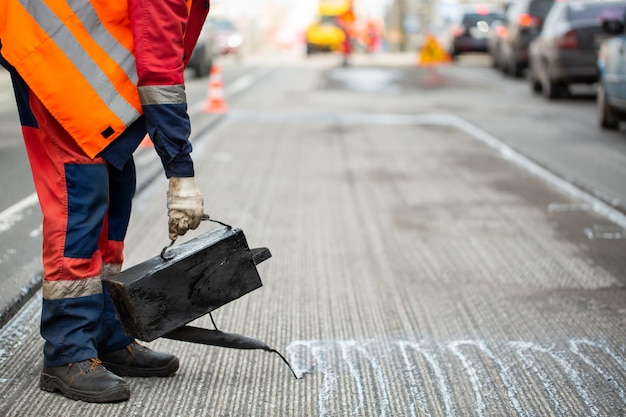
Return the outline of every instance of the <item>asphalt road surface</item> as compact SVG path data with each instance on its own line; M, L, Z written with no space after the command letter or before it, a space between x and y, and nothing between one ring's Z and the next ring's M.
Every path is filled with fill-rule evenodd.
M522 81L505 79L491 70L482 57L469 57L436 72L416 67L412 55L357 57L349 68L342 68L337 57L292 58L239 73L226 116L196 113L194 144L197 176L210 216L243 229L250 247L268 246L273 256L258 267L264 286L212 314L220 329L256 337L285 354L299 377L297 381L277 356L257 351L240 351L159 339L148 345L173 352L181 358L181 370L167 379L131 379L132 398L122 404L98 405L72 401L37 389L42 343L38 333L40 294L36 294L0 332L0 415L7 416L123 416L620 416L626 415L626 290L626 219L619 207L624 198L624 132L600 132L595 126L593 99L587 94L553 104L533 95ZM127 267L154 256L167 244L165 202L166 181L154 170L137 195L127 243ZM190 82L190 95L201 104L207 80ZM206 315L193 325L213 327ZM215 226L204 225L187 240ZM146 172L155 169L146 155Z

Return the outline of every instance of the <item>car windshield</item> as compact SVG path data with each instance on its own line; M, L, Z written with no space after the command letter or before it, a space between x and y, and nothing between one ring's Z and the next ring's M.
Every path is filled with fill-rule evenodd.
M502 15L497 13L489 13L485 14L475 13L469 13L464 15L461 24L468 26L475 26L478 22L483 21L487 23L491 23L495 20L502 19Z
M330 25L337 25L337 18L334 16L327 15L323 15L320 19L320 25L325 25L323 26Z
M232 22L227 20L216 20L215 23L215 28L219 31L235 31L236 29Z
M607 16L611 15L618 16L623 16L626 5L622 2L600 2L596 3L582 2L572 2L569 7L569 21L596 19L602 16Z
M545 18L554 3L554 0L541 0L537 1L533 1L529 4L528 13L532 16L536 16L541 18Z

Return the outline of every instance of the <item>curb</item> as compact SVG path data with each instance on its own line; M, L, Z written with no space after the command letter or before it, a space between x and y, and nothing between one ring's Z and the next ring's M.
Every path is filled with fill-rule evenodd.
M39 272L35 273L28 285L22 288L19 294L13 298L12 303L5 308L0 314L0 329L4 327L20 310L42 286L43 272Z

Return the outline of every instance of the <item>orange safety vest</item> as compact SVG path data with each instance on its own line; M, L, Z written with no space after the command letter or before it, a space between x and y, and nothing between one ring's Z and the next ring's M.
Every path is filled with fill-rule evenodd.
M143 113L137 89L137 75L127 1L91 0L0 0L0 40L2 44L1 54L16 70L53 116L76 141L86 154L93 159Z

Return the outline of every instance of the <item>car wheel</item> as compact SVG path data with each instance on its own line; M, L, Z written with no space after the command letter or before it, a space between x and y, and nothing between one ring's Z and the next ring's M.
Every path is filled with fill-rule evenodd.
M608 102L605 90L601 81L598 85L597 98L596 100L597 104L597 113L599 126L604 129L617 130L619 126L619 121L615 113Z
M542 85L542 91L544 96L548 99L555 99L560 98L567 95L568 89L567 85L553 80L547 79Z
M514 56L509 62L508 65L507 70L507 74L508 74L516 78L520 78L522 74L522 66L517 60Z
M500 71L501 71L503 75L509 75L509 67L506 61L501 61L500 64Z
M206 52L203 47L202 49L198 50L200 54L198 58L198 63L195 69L195 76L198 78L206 76L210 73L213 64L211 59L206 56Z
M541 84L535 75L533 70L531 69L533 68L529 68L528 73L528 79L531 90L534 93L538 93L542 91L542 86Z

